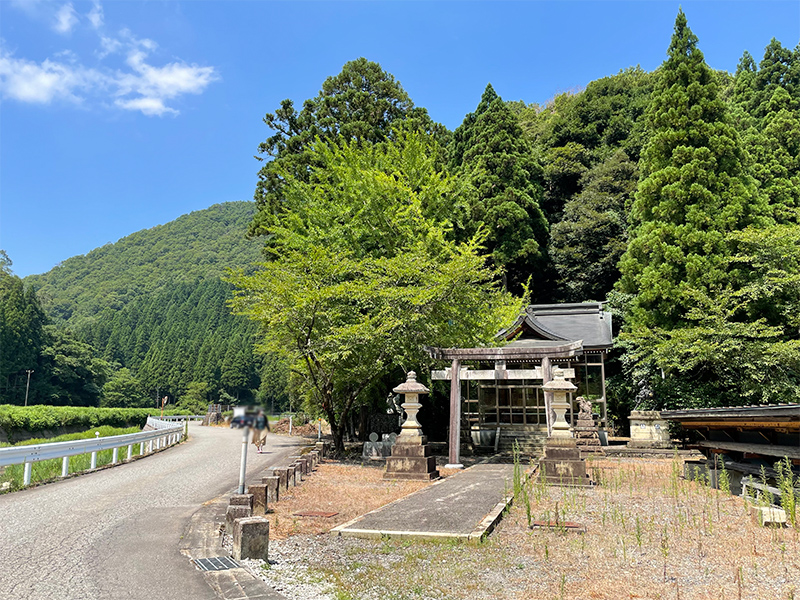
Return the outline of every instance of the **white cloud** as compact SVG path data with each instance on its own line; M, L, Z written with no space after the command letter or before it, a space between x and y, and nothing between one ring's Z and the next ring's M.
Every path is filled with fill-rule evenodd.
M155 67L146 63L146 53L134 49L129 54L126 62L136 73L126 74L120 78L120 94L137 93L147 97L172 98L185 93L199 94L211 81L216 79L214 67L203 67L175 62L159 67Z
M103 26L104 22L104 15L102 6L98 0L94 0L93 6L91 10L87 16L91 24L94 29L98 29Z
M148 116L161 116L165 114L180 114L177 110L167 107L164 103L162 99L154 97L141 97L136 99L125 100L119 99L115 101L115 105L126 110L130 110L139 111Z
M70 2L64 5L55 13L55 22L52 28L56 31L63 34L70 33L75 25L79 22L73 6Z
M110 54L116 53L118 51L122 48L122 43L118 40L114 38L103 36L101 36L100 39L101 50L96 52L96 53L101 60Z
M6 53L0 53L0 91L3 97L24 102L46 104L56 99L63 99L76 102L81 100L76 92L93 86L102 87L103 83L96 72L56 61L46 60L40 64L22 59L18 59Z
M0 39L0 97L21 102L45 104L60 100L72 102L96 102L108 106L112 104L120 109L140 112L148 116L178 115L179 111L170 104L184 94L201 94L218 76L216 69L210 66L201 66L177 60L161 65L156 64L154 57L159 45L154 40L137 37L127 29L121 29L117 35L104 35L99 30L105 26L102 5L95 0L92 9L86 16L98 35L99 47L93 52L101 61L112 54L122 54L124 61L119 68L90 68L83 65L77 55L69 49L59 51L41 63L17 57L3 49ZM55 14L55 29L61 33L70 33L78 21L72 2L67 2ZM53 5L32 0L40 8Z

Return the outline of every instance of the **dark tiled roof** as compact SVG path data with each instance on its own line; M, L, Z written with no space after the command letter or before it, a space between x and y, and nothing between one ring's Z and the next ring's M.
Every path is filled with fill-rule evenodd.
M512 326L500 333L500 336L510 338L519 334L521 339L539 338L556 341L575 341L582 340L584 349L609 349L612 345L612 314L604 311L601 303L571 304L530 305Z

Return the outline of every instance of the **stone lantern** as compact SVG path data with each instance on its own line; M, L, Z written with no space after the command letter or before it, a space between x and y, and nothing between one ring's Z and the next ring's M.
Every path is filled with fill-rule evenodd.
M439 475L435 462L435 458L431 454L426 438L417 419L417 415L421 407L419 400L419 395L429 393L428 388L416 381L416 375L415 371L410 371L405 382L394 388L394 392L403 396L404 400L401 405L407 416L400 433L392 450L392 455L387 458L387 467L383 479L415 479L428 480L437 479Z
M543 385L543 391L553 393L552 408L555 414L551 435L547 439L544 450L544 455L539 462L539 472L548 484L576 486L584 486L593 485L587 474L585 461L581 458L579 449L570 431L570 426L566 420L566 413L569 408L567 393L577 390L576 386L570 382L565 380L563 369L553 369L553 375L554 379Z
M542 388L544 392L553 394L553 399L551 405L552 410L555 414L555 419L553 423L551 437L556 438L572 438L569 424L566 420L566 413L569 408L569 404L567 398L567 393L576 391L577 387L572 383L565 380L563 370L559 369L553 369L553 379L549 382L544 384Z

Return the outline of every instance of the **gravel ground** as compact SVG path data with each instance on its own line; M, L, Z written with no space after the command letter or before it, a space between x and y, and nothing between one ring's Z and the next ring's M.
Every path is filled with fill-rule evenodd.
M270 569L264 570L260 561L248 561L253 571L290 599L334 600L477 599L525 599L552 598L582 600L589 598L616 600L623 598L792 600L800 595L800 531L796 529L763 529L753 523L742 500L678 477L679 465L667 460L625 459L593 461L593 472L602 485L589 489L547 487L532 483L527 487L532 520L576 521L586 526L586 533L529 529L525 499L520 497L496 531L482 545L452 542L369 541L306 532L270 543ZM346 484L341 485L340 494L347 496Z

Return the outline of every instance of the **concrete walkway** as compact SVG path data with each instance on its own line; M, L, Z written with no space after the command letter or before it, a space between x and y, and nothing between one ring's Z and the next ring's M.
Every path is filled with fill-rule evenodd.
M492 530L501 517L504 509L510 502L513 491L513 464L478 464L412 494L333 529L332 533L344 536L368 538L379 538L385 535L393 537L422 539L457 538L479 541Z

